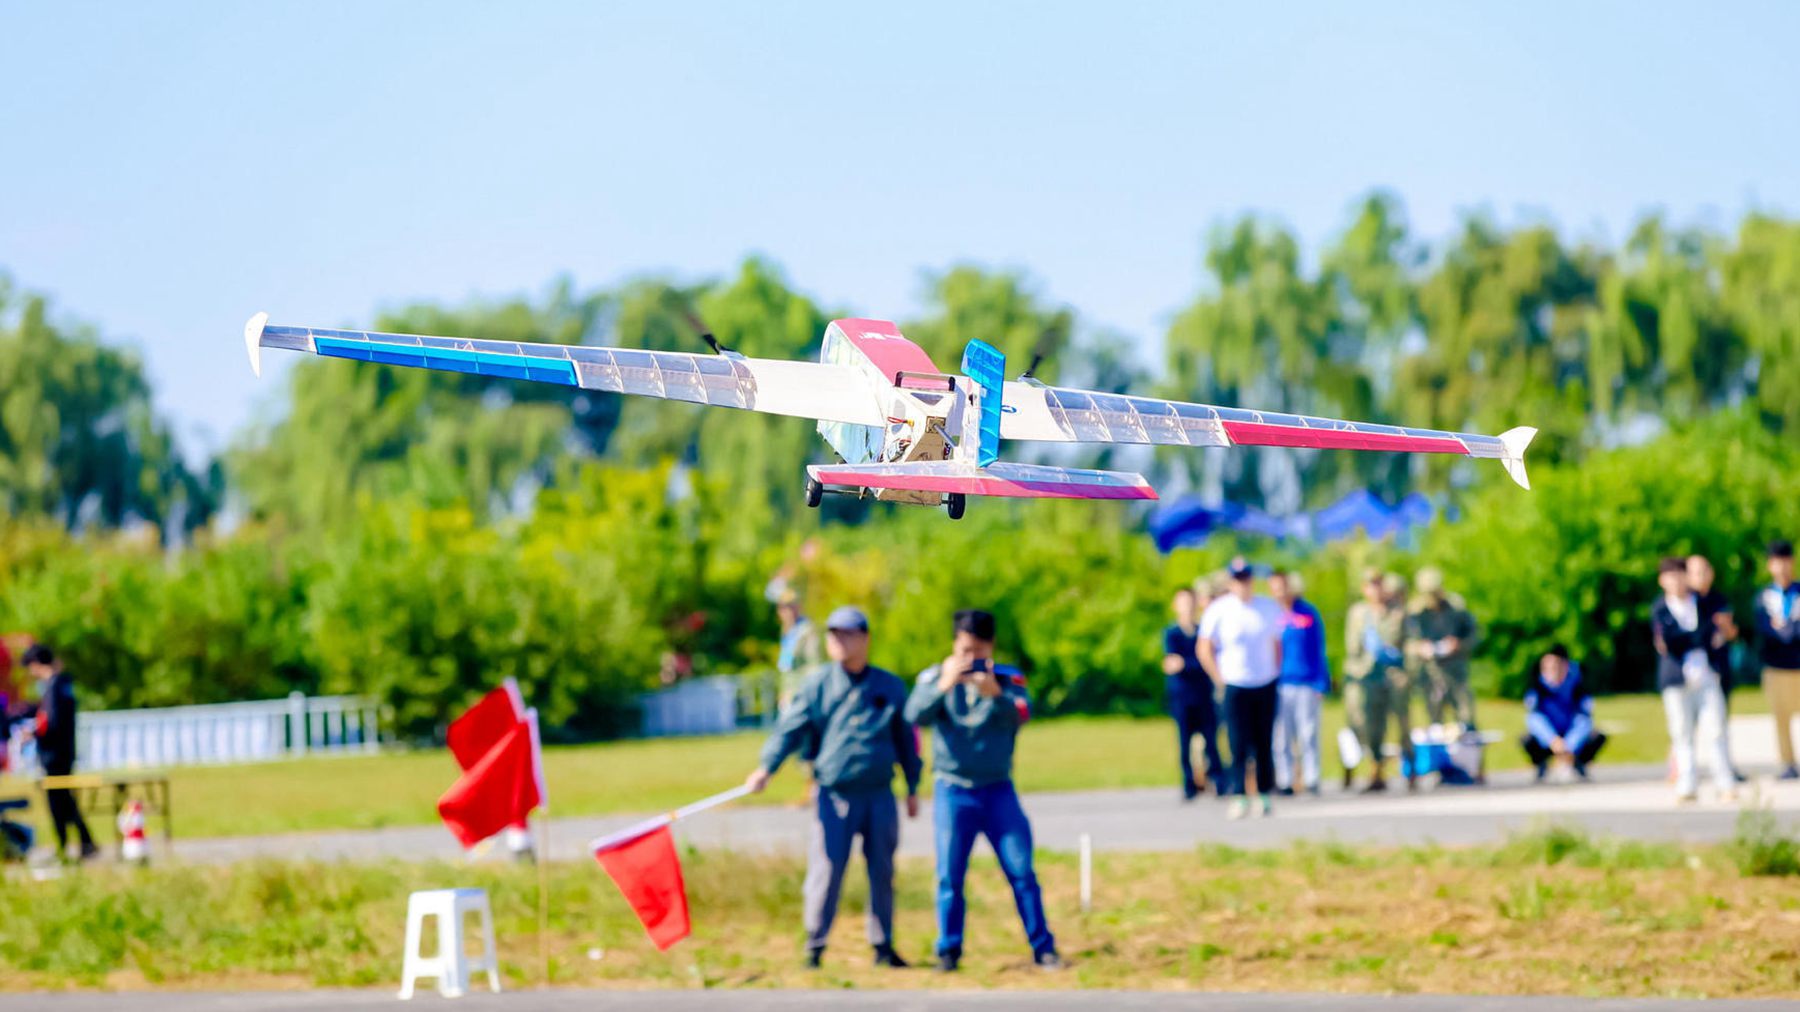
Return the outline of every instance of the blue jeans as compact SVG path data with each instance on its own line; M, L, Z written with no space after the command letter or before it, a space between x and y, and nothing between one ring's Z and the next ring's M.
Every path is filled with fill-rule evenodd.
M1011 780L973 788L961 787L938 780L934 788L934 821L937 862L937 910L939 929L937 953L961 953L965 915L964 887L970 856L977 836L986 835L1010 884L1033 956L1055 951L1055 942L1047 924L1039 885L1034 873L1032 832Z

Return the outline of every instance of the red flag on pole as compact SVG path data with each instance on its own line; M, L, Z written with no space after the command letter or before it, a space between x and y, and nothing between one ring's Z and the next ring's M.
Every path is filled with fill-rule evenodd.
M690 934L690 919L682 872L668 823L659 828L620 843L595 848L595 855L640 919L654 944L665 951Z
M491 691L448 727L447 744L462 770L469 770L476 764L526 717L526 710L516 682L508 677L500 687Z
M439 799L438 810L441 818L466 849L512 826L525 824L529 812L544 802L534 713L528 712L525 720L517 723Z

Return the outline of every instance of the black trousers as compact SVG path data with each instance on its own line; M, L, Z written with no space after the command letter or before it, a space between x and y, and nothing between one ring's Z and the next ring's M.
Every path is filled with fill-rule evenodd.
M1278 703L1278 690L1275 682L1251 688L1227 685L1224 696L1224 706L1232 758L1231 766L1233 794L1246 795L1246 765L1254 759L1255 779L1258 794L1272 795L1274 787L1274 757L1272 741Z
M1211 691L1200 693L1169 694L1169 708L1176 725L1178 739L1180 769L1184 791L1190 795L1197 793L1199 782L1194 773L1191 752L1191 740L1196 734L1203 738L1203 754L1207 766L1206 775L1216 791L1222 793L1226 790L1227 772L1218 747L1218 714Z
M68 832L71 825L75 829L84 853L94 849L93 839L82 815L73 792L64 789L46 790L45 795L58 845L59 854L66 849ZM71 770L58 764L58 768L46 769L46 773L53 776L68 775Z
M1594 731L1574 756L1574 764L1579 768L1584 768L1591 763L1607 740L1606 734ZM1521 738L1521 743L1532 763L1540 768L1546 765L1555 754L1527 733Z

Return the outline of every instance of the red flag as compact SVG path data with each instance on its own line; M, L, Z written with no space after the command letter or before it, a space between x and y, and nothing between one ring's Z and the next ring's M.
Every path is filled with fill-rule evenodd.
M526 713L516 682L509 677L500 687L490 692L448 727L447 743L461 768L466 771L474 766L520 722L525 719Z
M665 951L690 934L690 921L683 876L669 827L665 825L658 829L618 845L595 851L595 856L637 914L655 945Z
M440 817L466 849L512 826L525 824L529 811L543 803L534 714L528 714L526 720L518 723L441 797L438 804Z

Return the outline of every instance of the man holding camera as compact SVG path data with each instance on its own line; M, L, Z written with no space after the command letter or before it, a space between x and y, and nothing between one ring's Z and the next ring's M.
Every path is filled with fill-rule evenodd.
M964 887L971 852L977 836L986 835L1009 882L1036 965L1049 971L1062 968L1034 872L1032 831L1010 777L1017 730L1030 718L1030 701L1019 671L992 663L997 622L989 611L966 610L955 613L953 651L943 662L922 672L905 708L906 719L919 727L931 729L937 869L938 969L956 971L961 957L965 914Z

